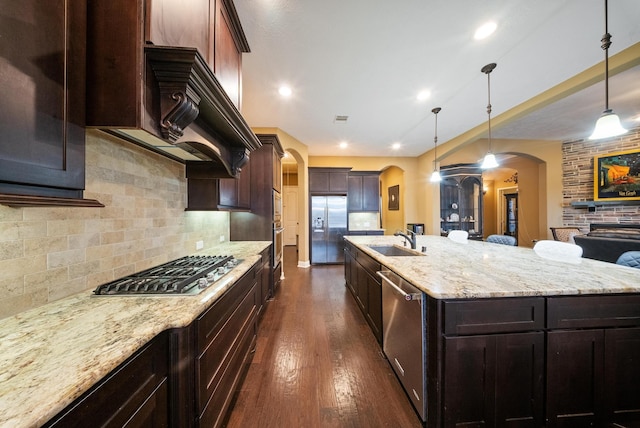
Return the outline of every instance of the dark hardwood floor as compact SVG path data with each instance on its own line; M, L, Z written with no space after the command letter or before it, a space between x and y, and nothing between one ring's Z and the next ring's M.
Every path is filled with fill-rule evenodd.
M296 268L295 247L286 247L284 268L285 276L274 299L269 302L259 329L255 354L225 425L230 428L247 427L421 427L419 419L391 369L355 302L344 285L344 265L314 266L308 269Z

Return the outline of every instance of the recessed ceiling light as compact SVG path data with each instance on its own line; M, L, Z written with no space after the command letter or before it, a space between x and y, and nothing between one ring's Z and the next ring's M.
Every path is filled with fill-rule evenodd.
M342 149L346 149L348 147L348 143L346 142L341 142L339 145L340 148Z
M486 38L495 32L497 25L495 22L491 21L491 22L486 23L479 27L476 31L474 35L474 39L477 40L481 40Z
M392 144L392 148L393 150L397 150L401 148L401 144L398 142L396 142Z
M428 99L431 95L430 91L427 90L423 90L418 93L416 98L417 98L418 101L424 101Z
M278 90L279 94L284 97L290 97L292 94L292 90L289 86L283 85Z

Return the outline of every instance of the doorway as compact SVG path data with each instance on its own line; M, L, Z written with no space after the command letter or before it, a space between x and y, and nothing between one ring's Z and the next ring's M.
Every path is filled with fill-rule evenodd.
M517 246L518 232L518 193L504 193L505 221L505 226L504 235L513 236L516 240L516 244Z

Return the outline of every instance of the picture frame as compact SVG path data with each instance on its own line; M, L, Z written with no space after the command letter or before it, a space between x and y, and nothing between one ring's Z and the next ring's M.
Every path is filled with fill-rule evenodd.
M594 201L640 201L640 150L634 150L617 152L595 156L593 165L594 171Z
M395 186L390 186L388 189L388 209L391 210L399 210L400 205L399 202L399 185L393 185Z

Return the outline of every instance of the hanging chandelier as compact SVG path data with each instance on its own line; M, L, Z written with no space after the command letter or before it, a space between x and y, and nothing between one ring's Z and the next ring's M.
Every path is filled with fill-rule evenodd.
M495 63L491 63L484 66L480 71L487 75L488 89L488 103L487 107L488 121L488 151L484 158L483 162L481 166L482 169L488 169L497 167L499 165L494 155L491 150L491 114L492 108L490 98L490 73L496 68L497 64Z
M589 138L591 140L607 138L617 136L625 133L628 131L621 126L620 119L609 107L608 72L608 50L611 44L611 35L608 31L608 0L605 0L605 33L601 40L602 44L601 47L605 52L605 109L600 117L597 121L593 132Z
M434 151L433 171L430 178L430 182L440 182L442 179L439 171L437 157L437 116L441 109L440 107L436 107L431 110L435 116Z

